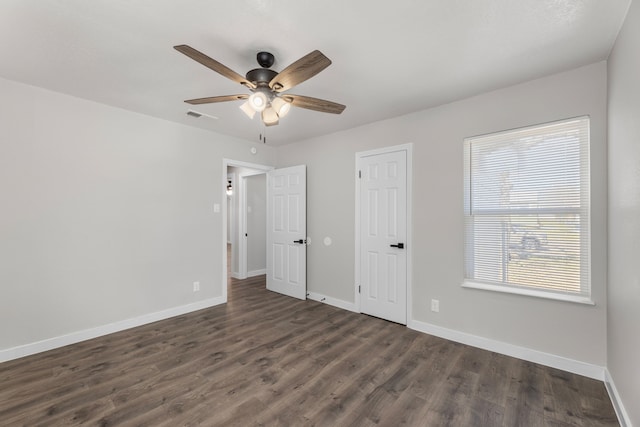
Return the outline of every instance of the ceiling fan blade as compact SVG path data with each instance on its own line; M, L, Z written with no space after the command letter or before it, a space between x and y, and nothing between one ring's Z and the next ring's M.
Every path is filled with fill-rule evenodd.
M323 54L317 50L314 51L301 58L287 67L274 77L269 83L269 87L278 92L286 91L316 75L330 65L331 61Z
M193 48L187 45L178 45L173 48L194 60L216 72L230 79L247 87L252 88L256 87L253 83L249 81L244 77L217 61L213 59Z
M289 94L287 94L282 96L282 97L291 102L294 106L326 113L341 114L347 106L330 101L304 96Z
M183 102L194 105L214 103L248 99L250 95L241 94L239 95L231 95L210 97L187 100Z

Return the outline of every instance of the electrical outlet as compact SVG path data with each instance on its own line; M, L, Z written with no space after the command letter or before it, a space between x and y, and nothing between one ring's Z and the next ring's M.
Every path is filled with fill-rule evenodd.
M199 281L195 281L194 283L193 281L193 292L199 292L200 290L200 283Z
M435 312L439 312L439 300L433 299L431 301L431 311Z

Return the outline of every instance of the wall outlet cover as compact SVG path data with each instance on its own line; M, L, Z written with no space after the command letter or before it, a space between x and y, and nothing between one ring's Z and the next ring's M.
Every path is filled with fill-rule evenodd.
M435 312L439 312L439 300L433 299L431 301L431 311Z

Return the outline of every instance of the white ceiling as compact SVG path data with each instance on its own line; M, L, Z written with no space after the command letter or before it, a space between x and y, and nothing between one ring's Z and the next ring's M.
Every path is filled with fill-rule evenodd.
M483 92L606 59L624 19L631 0L256 0L0 0L0 76L6 78L168 120L256 141L262 129L257 118L251 121L238 109L240 101L191 107L182 100L201 97L247 93L245 89L174 50L173 45L188 44L243 75L257 66L254 55L261 50L271 51L277 59L272 68L278 71L316 48L332 60L334 64L290 92L330 100L348 106L341 116L296 108L276 126L267 129L268 145L282 145L439 105ZM185 114L191 108L214 117L196 119Z

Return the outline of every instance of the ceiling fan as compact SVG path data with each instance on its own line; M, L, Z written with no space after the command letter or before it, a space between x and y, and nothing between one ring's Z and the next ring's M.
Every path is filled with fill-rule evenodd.
M250 70L244 77L215 60L187 45L173 46L178 51L227 78L246 87L253 94L241 94L209 97L188 100L184 102L194 105L241 100L247 100L239 108L251 118L257 113L261 113L262 122L267 126L277 125L280 119L286 115L292 105L298 107L326 113L340 114L347 106L330 101L306 96L290 94L285 92L314 76L331 64L330 60L317 49L291 64L279 73L270 69L274 62L274 56L268 52L259 52L256 59L261 68Z

